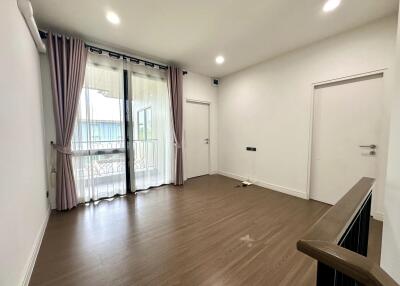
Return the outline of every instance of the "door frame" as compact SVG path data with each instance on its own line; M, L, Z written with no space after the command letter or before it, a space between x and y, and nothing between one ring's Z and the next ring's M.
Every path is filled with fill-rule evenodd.
M210 101L198 100L199 99L186 98L185 104L199 104L208 106L208 136L209 140L208 149L208 175L212 174L211 173L211 144L215 138L211 138L211 108L212 104ZM185 164L183 165L186 165L187 156L186 149L187 140L186 139L186 124L184 127L184 142L183 146L184 152L184 160ZM186 175L184 171L184 180L188 180L187 173Z
M313 138L315 131L315 118L316 108L315 91L316 87L327 84L338 83L349 80L355 79L382 74L382 77L385 81L387 74L387 68L375 70L368 72L356 74L351 75L312 83L310 89L311 89L310 94L311 92L310 103L310 107L309 130L308 156L307 169L307 178L306 195L306 199L309 200L311 195L311 188L312 166L313 140ZM385 123L387 122L383 122L382 125Z

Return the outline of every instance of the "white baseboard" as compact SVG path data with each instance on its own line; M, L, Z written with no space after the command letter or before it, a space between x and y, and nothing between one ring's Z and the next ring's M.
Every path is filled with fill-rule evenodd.
M294 189L281 186L260 181L261 182L256 182L255 184L262 187L276 191L290 195L300 198L304 199L308 199L307 196L307 194L301 191Z
M261 181L256 181L254 182L252 181L253 184L264 188L283 193L304 199L308 199L306 193L293 189ZM232 173L224 171L218 171L217 174L232 178L237 180L242 181L248 180L248 178ZM384 215L382 212L378 211L372 211L371 214L375 220L383 221L384 219Z
M383 222L384 220L384 214L382 212L376 211L372 211L372 215L374 219L378 220Z
M253 184L264 188L279 192L286 194L304 199L308 199L306 193L298 190L281 186L274 184L269 183L262 181L258 180L254 182L252 181ZM249 179L247 178L233 173L222 171L218 171L218 174L235 179L242 181L247 180Z
M38 234L34 242L33 248L25 271L25 275L22 282L21 286L28 286L35 264L39 251L45 232L47 226L51 211L50 205L49 205L46 216L42 224Z
M244 181L248 179L249 178L246 178L242 176L236 174L223 171L218 171L217 174L228 177L241 181Z

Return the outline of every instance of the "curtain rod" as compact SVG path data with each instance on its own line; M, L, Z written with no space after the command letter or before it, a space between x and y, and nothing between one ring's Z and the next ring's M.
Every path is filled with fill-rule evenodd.
M158 67L158 69L167 70L168 66L163 65L145 60L133 57L128 55L102 48L92 45L85 43L85 47L89 48L89 51L93 53L102 54L103 52L108 53L109 57L116 59L120 59L121 58L125 60L128 60L137 64L143 63L145 66L154 67L152 68ZM39 30L40 35L42 39L47 39L48 35L48 32L43 30ZM187 75L187 71L183 71L184 76L186 73ZM58 37L61 37L61 34L57 34Z

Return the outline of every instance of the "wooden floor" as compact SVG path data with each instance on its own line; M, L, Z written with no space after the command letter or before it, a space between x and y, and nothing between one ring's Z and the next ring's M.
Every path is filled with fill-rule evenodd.
M315 285L315 261L296 251L296 242L321 215L328 210L329 206L315 201L307 201L254 186L246 188L234 188L239 182L222 176L214 175L189 180L183 188L168 186L111 201L102 201L96 205L82 206L68 212L51 214L31 280L30 286L61 285L265 285ZM371 240L372 255L379 260L381 224L374 222Z

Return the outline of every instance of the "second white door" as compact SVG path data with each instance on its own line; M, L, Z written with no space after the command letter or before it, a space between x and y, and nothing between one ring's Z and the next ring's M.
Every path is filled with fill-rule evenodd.
M186 163L186 177L190 178L209 174L209 148L210 144L209 135L209 104L193 102L188 101L186 105L186 118L185 139L186 147L185 145Z
M383 108L383 91L384 91L382 74L318 86L315 90L315 105L312 156L311 187L311 198L334 205L361 177L371 177L380 180L378 173L378 160L383 148L380 144Z

